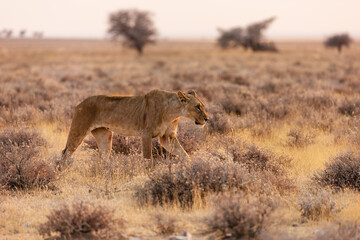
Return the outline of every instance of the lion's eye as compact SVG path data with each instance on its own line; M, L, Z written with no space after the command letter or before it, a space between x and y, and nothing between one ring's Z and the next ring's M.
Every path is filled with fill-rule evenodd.
M198 105L196 106L199 111L201 111L200 105Z

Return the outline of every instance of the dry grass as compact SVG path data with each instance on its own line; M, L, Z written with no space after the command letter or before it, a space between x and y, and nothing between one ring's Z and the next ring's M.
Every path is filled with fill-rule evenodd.
M322 189L310 188L305 192L299 193L299 204L301 216L307 219L316 221L322 219L326 219L328 220L333 218L340 209L337 205L336 201L333 199L331 191L329 191Z
M122 228L124 223L120 220L115 220L113 216L113 211L102 206L95 206L86 202L74 202L71 207L69 205L65 205L58 209L53 210L49 216L47 216L47 221L39 226L39 233L47 238L55 234L60 234L60 239L109 239L110 235L114 239L121 239L121 237L115 237L116 233L114 227L118 223L117 229Z
M165 213L157 213L153 215L154 231L158 234L164 235L168 235L176 233L178 231L177 221L178 221L176 217L164 214Z
M345 239L354 240L359 239L360 233L360 227L358 223L354 222L335 222L323 228L316 232L316 236L315 239L318 240L328 240Z
M56 179L56 175L54 167L50 160L47 161L42 159L40 154L41 148L44 148L46 144L45 140L35 131L23 130L17 130L13 128L10 128L0 133L0 152L1 156L0 169L0 188L11 190L31 190L35 188L45 188L52 187L50 184Z
M74 200L113 210L110 218L105 217L109 225L115 224L117 219L124 219L126 226L121 232L103 231L91 224L91 236L107 238L106 232L121 237L138 237L142 239L162 239L166 236L187 231L193 234L193 239L221 238L225 236L268 239L326 239L335 236L346 236L356 239L360 207L358 188L358 153L360 145L359 121L360 61L360 45L355 43L340 55L324 48L320 42L278 42L279 53L255 53L238 50L219 50L213 42L187 42L165 41L148 47L141 58L134 53L110 42L96 41L34 40L1 40L0 55L0 190L0 235L7 239L40 239L38 227L47 225L46 235L53 225L49 225L47 217L63 206L68 206L68 216L72 216ZM203 129L199 129L190 122L181 120L179 128L179 140L193 159L193 163L183 163L169 154L154 140L155 171L148 172L149 163L141 159L140 139L115 136L114 150L108 163L99 161L95 143L91 135L75 154L72 166L59 176L53 170L53 161L59 158L65 143L75 105L91 94L143 94L155 88L177 90L195 89L205 102L210 114L209 124ZM63 234L53 228L50 236L76 236L66 230ZM273 208L264 199L274 199L283 203L281 207ZM215 204L210 200L212 195L224 200ZM78 216L90 216L95 210L89 207L89 212ZM267 221L270 216L267 209L278 218ZM339 191L324 190L328 186L343 190ZM219 217L215 219L210 217L214 211ZM203 232L208 226L214 233ZM353 152L351 156L339 154L344 152ZM228 227L234 222L243 224ZM203 219L211 219L211 224Z
M254 184L254 181L245 168L238 164L222 162L214 158L200 158L193 160L192 164L187 164L183 166L178 166L173 170L166 167L156 169L149 177L150 178L143 187L139 188L136 192L136 196L140 204L143 205L149 203L156 205L160 204L161 205L172 203L178 204L182 207L192 207L196 200L200 201L205 198L208 193L218 193L233 189L246 189L248 185Z
M225 195L218 199L213 214L205 220L209 230L213 232L220 231L222 239L257 239L266 226L266 222L271 214L276 208L275 201L264 196L258 197L250 196L246 194L241 194L239 195L231 195L229 196Z

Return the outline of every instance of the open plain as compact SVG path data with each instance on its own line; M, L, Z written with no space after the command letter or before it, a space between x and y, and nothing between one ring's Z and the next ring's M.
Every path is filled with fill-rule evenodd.
M245 51L241 49L222 50L212 41L161 41L145 49L143 57L117 43L97 40L0 40L0 239L71 239L123 239L134 237L141 239L167 239L171 236L191 233L193 239L355 239L360 236L360 154L360 46L357 42L340 54L335 50L324 48L320 41L280 41L276 43L279 51L275 53ZM149 171L149 162L142 159L140 138L114 136L113 149L109 162L100 162L95 141L92 136L88 136L73 156L71 166L60 172L54 170L54 164L60 157L65 144L75 106L90 95L135 95L144 94L153 89L161 89L173 91L194 89L204 101L211 119L204 128L199 128L191 121L181 119L178 134L179 140L193 161L183 162L165 152L154 138L153 153L156 164L154 171ZM87 214L94 219L79 227L79 218ZM71 216L78 210L83 212L75 218Z

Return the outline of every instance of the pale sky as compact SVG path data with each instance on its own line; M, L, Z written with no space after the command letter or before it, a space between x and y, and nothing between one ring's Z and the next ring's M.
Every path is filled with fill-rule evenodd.
M177 0L56 0L0 0L0 29L9 28L14 29L16 36L21 29L27 29L28 34L34 31L43 31L46 37L97 38L105 38L108 25L107 21L109 13L119 9L134 8L153 12L153 19L158 30L158 36L168 38L213 38L217 36L217 27L229 28L235 26L244 26L250 23L273 16L278 17L264 34L269 38L322 38L338 32L346 32L355 37L360 37L360 0Z

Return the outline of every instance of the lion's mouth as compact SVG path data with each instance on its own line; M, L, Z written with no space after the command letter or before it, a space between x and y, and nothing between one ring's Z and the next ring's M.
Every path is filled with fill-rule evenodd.
M195 120L195 124L197 125L201 125L204 126L206 124L204 123L200 123L199 121Z

